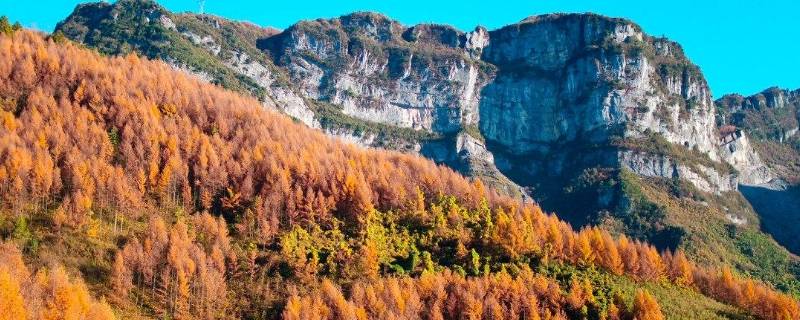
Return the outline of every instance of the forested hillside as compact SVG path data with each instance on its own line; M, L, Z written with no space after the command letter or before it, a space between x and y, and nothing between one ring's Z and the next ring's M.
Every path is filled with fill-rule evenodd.
M105 57L64 40L30 31L7 29L0 36L0 232L0 307L10 319L192 318L385 319L605 319L722 318L799 319L799 302L765 284L736 275L727 268L710 268L690 263L682 253L659 252L652 246L592 228L578 231L532 204L522 204L420 157L347 145L263 107L257 100L224 90L178 72L166 64L133 56Z

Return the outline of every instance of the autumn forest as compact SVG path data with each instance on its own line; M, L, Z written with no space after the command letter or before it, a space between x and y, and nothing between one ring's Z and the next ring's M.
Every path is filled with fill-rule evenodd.
M0 319L122 319L135 318L194 319L243 318L332 319L665 319L662 310L670 307L647 288L663 288L712 300L757 319L800 319L800 306L795 299L761 282L739 275L730 269L700 265L689 260L683 252L660 252L646 243L590 227L578 230L535 205L517 201L421 157L345 144L265 107L258 100L200 81L160 61L153 61L134 55L107 57L64 39L13 27L0 33L0 311ZM634 283L628 290L619 283Z

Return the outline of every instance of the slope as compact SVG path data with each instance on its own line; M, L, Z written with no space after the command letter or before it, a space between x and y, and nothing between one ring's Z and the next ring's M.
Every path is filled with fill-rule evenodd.
M731 130L744 130L752 133L754 147L766 163L777 175L779 179L770 183L742 186L743 193L764 218L764 229L795 254L800 253L800 244L797 239L797 222L800 218L800 198L798 194L800 179L800 138L797 134L800 121L800 90L791 91L773 87L748 97L735 94L726 95L716 101L719 112L719 122Z

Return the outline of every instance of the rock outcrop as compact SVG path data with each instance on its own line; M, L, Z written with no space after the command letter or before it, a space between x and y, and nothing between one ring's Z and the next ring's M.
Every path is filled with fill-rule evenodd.
M477 109L482 87L490 80L490 76L480 62L469 57L465 51L479 52L486 41L484 29L478 29L469 36L451 27L435 25L420 25L408 28L381 15L370 13L356 13L336 19L301 22L289 28L279 35L266 39L259 44L262 48L270 51L278 64L286 68L294 82L307 97L324 101L340 106L345 114L364 120L440 133L454 133L464 125L477 123Z
M800 89L792 91L773 87L751 96L745 97L738 94L728 94L717 100L716 104L719 110L719 123L734 125L744 129L753 134L758 138L764 140L776 140L781 143L797 135L800 127Z

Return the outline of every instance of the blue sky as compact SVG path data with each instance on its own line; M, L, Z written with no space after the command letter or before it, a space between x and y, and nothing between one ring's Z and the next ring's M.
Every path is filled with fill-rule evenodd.
M450 24L464 30L470 30L479 24L491 29L519 21L529 15L557 12L591 12L632 19L652 35L665 36L681 43L689 56L704 72L716 97L732 91L750 95L770 86L778 86L791 89L800 88L800 0L769 0L757 1L729 0L725 1L711 0L638 1L632 0L558 0L496 1L474 0L445 1L431 0L306 0L280 1L258 0L206 0L206 12L238 20L246 20L260 25L284 28L298 20L337 16L354 11L378 11L407 24L430 22ZM64 0L0 0L0 15L8 15L10 19L44 31L51 31L57 22L67 16L77 3L88 1ZM161 4L173 11L196 11L198 6L196 0L158 0Z

